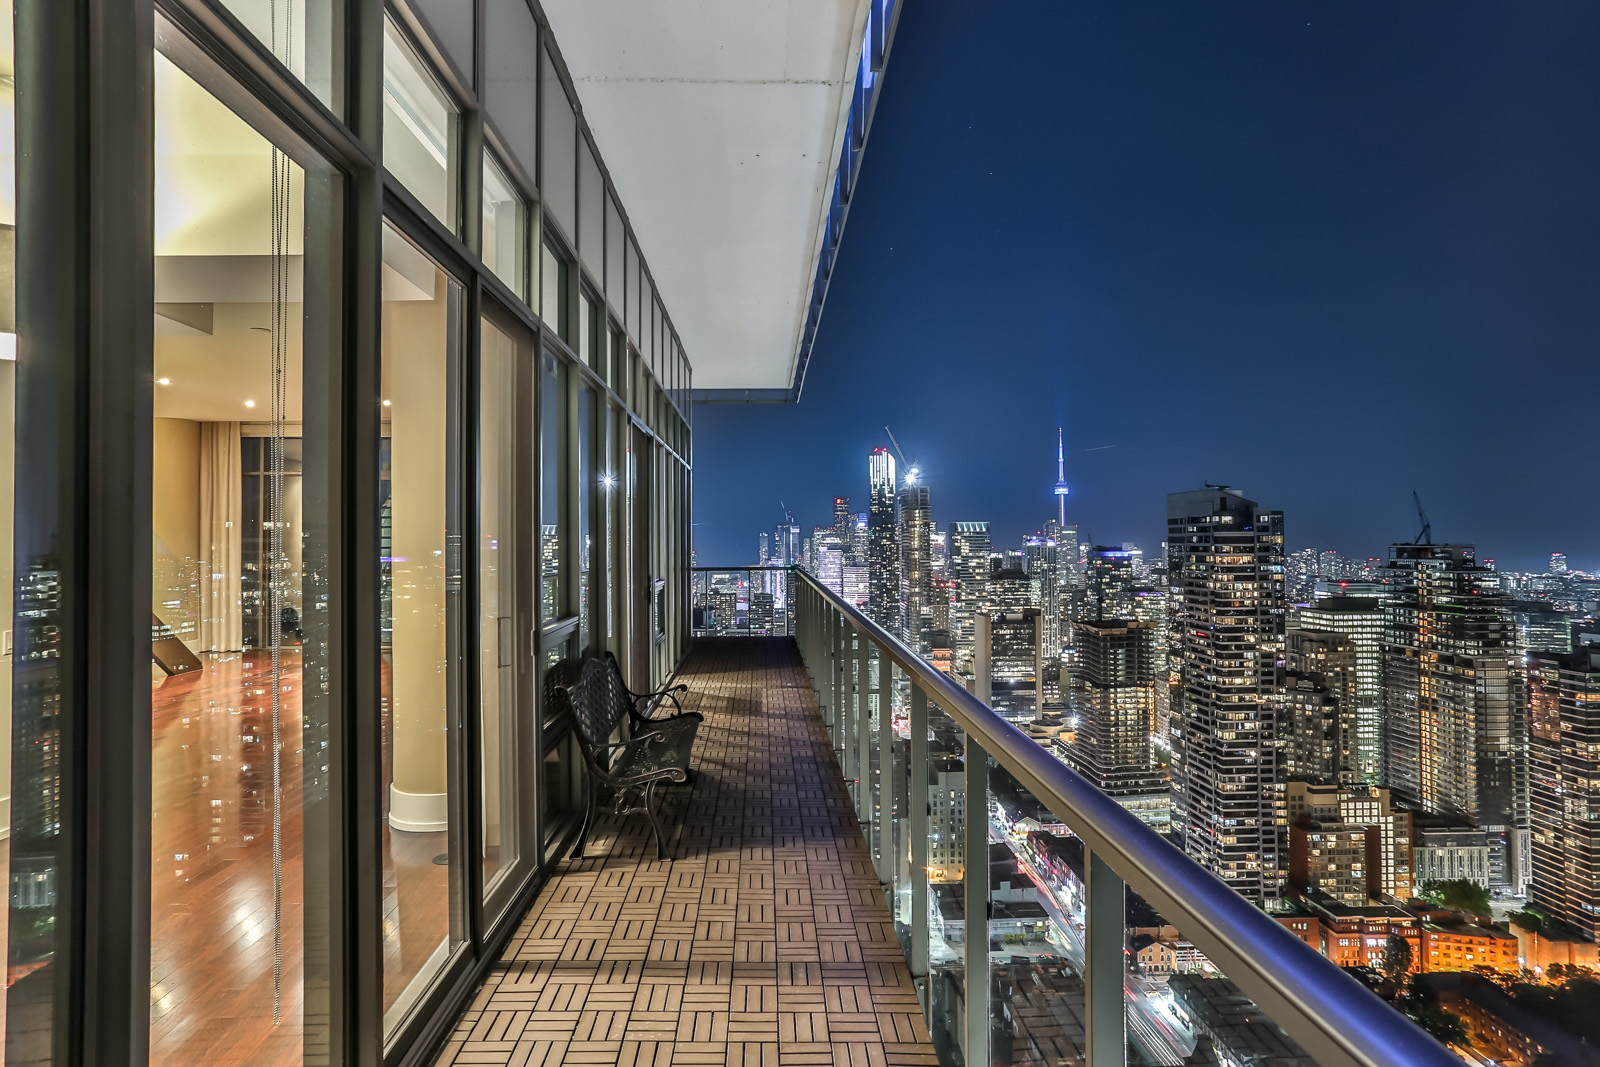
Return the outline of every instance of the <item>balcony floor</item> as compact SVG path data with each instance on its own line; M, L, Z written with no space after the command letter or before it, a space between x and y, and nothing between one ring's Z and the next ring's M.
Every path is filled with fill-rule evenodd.
M579 1063L647 1067L687 1064L739 1067L936 1065L936 1058L880 886L793 641L786 638L697 640L680 677L690 688L685 705L706 715L695 750L696 781L670 792L664 821L673 826L674 861L658 863L644 817L603 820L590 840L588 859L562 861L452 1035L438 1065L489 1064L537 1067Z

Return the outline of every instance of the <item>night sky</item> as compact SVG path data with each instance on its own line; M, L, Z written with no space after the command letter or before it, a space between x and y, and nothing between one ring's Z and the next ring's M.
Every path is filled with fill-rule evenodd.
M1135 2L915 0L902 17L815 350L799 405L703 405L694 410L695 543L702 565L754 562L757 532L779 522L781 498L805 529L829 522L833 494L866 511L867 455L889 424L932 488L935 520L991 520L997 547L1010 547L1054 513L1056 426L1066 427L1069 519L1101 544L1131 540L1153 553L1164 535L1166 493L1219 481L1284 514L1290 550L1311 545L1365 558L1418 531L1410 491L1420 492L1437 540L1471 541L1505 568L1542 568L1551 551L1565 551L1575 567L1600 568L1596 333L1600 326L1600 4L1589 2Z

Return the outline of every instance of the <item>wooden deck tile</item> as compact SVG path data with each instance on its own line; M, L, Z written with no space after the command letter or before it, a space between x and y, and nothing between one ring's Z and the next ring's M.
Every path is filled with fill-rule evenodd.
M563 859L456 1028L435 1065L483 1064L495 1067L558 1067L561 1063L633 1067L936 1067L937 1061L900 946L794 643L777 638L698 641L679 679L690 687L684 705L705 715L695 752L695 781L668 793L662 821L672 827L673 861L658 861L643 817L600 819L583 860Z

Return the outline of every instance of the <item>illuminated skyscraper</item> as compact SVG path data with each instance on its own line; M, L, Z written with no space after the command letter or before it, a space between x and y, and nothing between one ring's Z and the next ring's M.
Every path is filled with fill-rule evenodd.
M1057 547L1054 541L1043 537L1033 536L1024 539L1023 554L1032 589L1033 605L1040 610L1043 621L1043 647L1046 660L1059 658L1062 641L1060 622L1059 570L1057 564Z
M1510 603L1501 593L1497 576L1476 562L1474 546L1462 544L1399 543L1390 546L1390 563L1382 570L1395 592L1387 604L1383 671L1385 782L1396 794L1428 811L1468 819L1491 835L1491 883L1499 888L1514 889L1519 881L1513 855L1516 830L1526 827L1526 721L1519 712L1513 661L1518 659Z
M900 597L900 577L901 569L896 462L886 447L878 447L869 454L869 524L868 535L869 599L868 614L875 622L894 633L901 633L902 603Z
M770 535L764 531L759 534L758 545L758 563L765 566L771 557L770 540Z
M976 614L987 610L991 544L989 522L952 522L948 529L949 551L949 577L954 584L950 614L950 626L954 667L959 674L969 671L974 648Z
M918 654L927 655L926 633L932 629L931 493L928 486L915 481L917 474L914 466L907 475L906 484L900 491L901 603L904 607L903 638Z
M1094 546L1086 555L1085 569L1088 586L1088 596L1084 606L1084 617L1090 620L1129 617L1133 609L1133 591L1137 584L1133 554L1125 549L1105 546Z
M997 611L989 614L988 649L980 649L979 659L988 661L990 678L990 706L1003 717L1014 722L1026 722L1037 718L1042 704L1041 615L1035 608L1013 611Z
M1187 853L1247 898L1258 901L1279 896L1283 875L1283 788L1277 732L1278 668L1285 624L1283 518L1227 487L1210 486L1168 496L1168 572L1175 594L1172 606L1174 645L1182 685L1172 693L1180 726L1173 764L1179 821Z

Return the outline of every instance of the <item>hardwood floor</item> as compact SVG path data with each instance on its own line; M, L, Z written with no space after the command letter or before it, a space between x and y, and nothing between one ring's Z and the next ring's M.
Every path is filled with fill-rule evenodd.
M437 1061L438 1067L472 1064L541 1067L575 1063L646 1067L686 1064L762 1067L933 1067L937 1061L880 886L793 642L785 638L698 641L682 678L689 686L687 705L707 715L696 746L694 784L670 791L675 860L660 862L642 816L603 820L583 860L565 860L534 903Z
M298 654L286 657L282 697L283 893L282 920L282 1022L273 1025L272 953L271 694L269 657L263 653L211 657L203 671L167 678L152 686L152 797L151 1061L163 1065L238 1065L288 1067L302 1063L304 906L302 732ZM445 834L385 833L384 855L385 1003L386 1007L432 954L448 927L449 870L433 861L445 850Z

